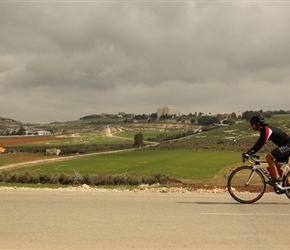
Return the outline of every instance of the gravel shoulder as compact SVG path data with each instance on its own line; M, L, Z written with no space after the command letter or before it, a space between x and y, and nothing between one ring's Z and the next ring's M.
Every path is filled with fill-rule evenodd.
M220 193L226 193L228 192L226 188L221 188L214 186L201 188L201 187L197 188L187 187L158 187L158 185L148 186L150 185L141 185L136 188L132 188L128 189L124 188L119 188L109 189L103 188L91 187L85 184L78 186L71 186L64 188L38 188L16 187L0 187L0 191L3 190L34 190L46 192L69 192L73 191L86 192L102 192L102 193L106 192L111 193L111 192L115 193L119 192L134 193L211 193L215 194Z

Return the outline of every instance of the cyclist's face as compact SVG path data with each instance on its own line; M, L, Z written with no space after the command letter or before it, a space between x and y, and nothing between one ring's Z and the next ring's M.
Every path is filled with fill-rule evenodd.
M259 130L259 126L257 124L253 123L251 123L251 126L254 131L258 131Z

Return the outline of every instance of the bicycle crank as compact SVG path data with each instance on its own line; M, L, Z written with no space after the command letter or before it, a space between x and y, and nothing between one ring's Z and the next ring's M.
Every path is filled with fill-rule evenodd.
M274 186L274 191L275 193L280 195L285 193L285 191L280 189L281 188L275 187Z

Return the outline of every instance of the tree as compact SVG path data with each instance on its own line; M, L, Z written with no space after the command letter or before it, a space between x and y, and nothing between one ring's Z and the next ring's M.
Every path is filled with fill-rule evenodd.
M22 125L16 133L18 135L25 135L25 130L23 126Z
M231 114L231 118L237 118L237 116L235 112L232 112Z
M157 118L157 113L153 113L149 116L154 120L158 119Z
M136 146L140 148L143 146L143 134L140 132L138 133L134 136L134 146Z
M265 112L263 112L263 110L258 111L254 111L250 110L251 111L247 111L243 112L242 117L242 118L247 120L248 121L249 121L251 117L255 115L260 115L265 117L263 118L271 118L272 114L271 116L271 111ZM280 112L282 112L281 110Z
M211 125L220 123L220 121L217 117L209 116L201 116L201 117L197 119L199 120L197 120L200 125Z
M144 120L148 119L148 115L144 114L140 115L135 115L134 118L136 120Z

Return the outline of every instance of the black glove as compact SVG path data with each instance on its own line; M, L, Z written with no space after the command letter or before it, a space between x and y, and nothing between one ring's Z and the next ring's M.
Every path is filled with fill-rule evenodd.
M242 153L242 157L243 159L247 159L251 156L247 153Z

